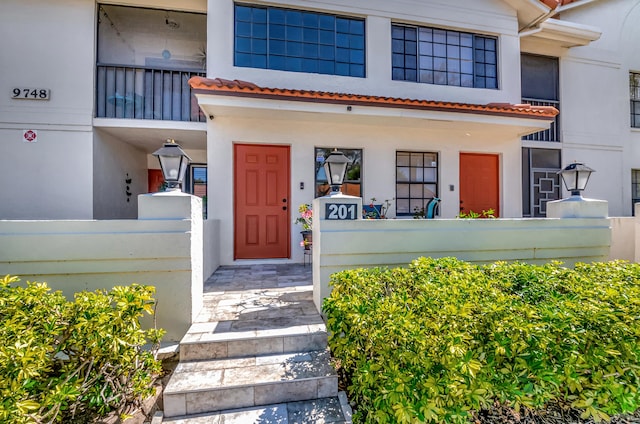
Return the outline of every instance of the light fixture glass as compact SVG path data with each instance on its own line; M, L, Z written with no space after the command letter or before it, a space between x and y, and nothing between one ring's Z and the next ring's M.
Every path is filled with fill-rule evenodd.
M162 148L153 153L153 155L158 157L163 176L168 186L168 190L179 190L184 179L188 165L191 161L189 157L173 139L168 139Z
M324 170L329 182L331 186L332 194L340 193L340 188L343 183L347 167L352 162L344 154L336 149L329 154L324 163Z
M596 171L582 163L571 163L562 170L558 172L561 176L566 188L571 194L573 196L581 196L581 192L585 189L590 177L591 173Z

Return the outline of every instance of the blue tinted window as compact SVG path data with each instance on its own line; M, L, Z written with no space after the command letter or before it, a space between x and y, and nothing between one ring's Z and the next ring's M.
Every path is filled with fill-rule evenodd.
M421 28L408 26L392 25L392 78L396 80L415 81L433 84L498 89L497 68L497 38L461 32L431 28Z
M318 50L319 54L319 58L325 60L329 60L333 61L335 58L335 48L332 46L328 46L320 45Z
M285 24L286 20L285 10L272 8L273 9L269 9L268 16L269 22L272 23L276 23Z
M338 17L319 13L277 8L240 5L235 5L235 51L234 62L236 66L273 69L280 70L340 75L359 77L365 77L365 29L364 20L345 17Z
M236 36L245 36L250 37L251 35L251 24L247 22L240 22L240 21L236 23Z
M247 53L251 53L251 38L243 37L237 37L236 40L236 52Z
M241 6L237 6L236 9L236 21L241 21L250 22L252 19L252 8L248 7Z
M319 17L317 14L313 13L304 13L303 16L303 25L308 28L318 28L319 21Z
M266 23L267 21L267 13L266 9L257 8L253 8L252 12L253 20L254 23Z
M303 41L305 42L314 43L318 43L319 37L319 33L317 29L309 28L304 28L303 31Z
M286 24L290 26L302 26L302 13L297 11L287 11L286 14Z

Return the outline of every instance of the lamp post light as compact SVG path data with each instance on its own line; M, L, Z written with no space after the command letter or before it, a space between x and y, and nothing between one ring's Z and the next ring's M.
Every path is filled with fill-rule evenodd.
M350 159L336 149L329 154L324 163L324 169L329 183L331 187L331 196L341 194L341 186L343 183L346 172L347 165L351 163Z
M558 172L561 176L566 188L571 194L571 196L577 196L581 198L581 192L585 189L591 173L596 171L582 163L572 163L564 168L564 169Z
M153 155L158 157L165 182L167 183L169 191L177 191L181 190L181 185L185 175L187 167L191 160L178 144L172 139L167 139L167 143L164 143L163 147L154 152Z

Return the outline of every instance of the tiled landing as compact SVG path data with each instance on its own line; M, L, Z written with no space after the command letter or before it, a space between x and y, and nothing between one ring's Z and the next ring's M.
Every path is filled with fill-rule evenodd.
M350 411L344 395L338 396L336 372L330 364L325 326L312 301L311 268L296 265L264 265L220 268L205 285L205 307L180 344L180 362L164 392L164 414L166 423L186 424L217 423L349 423Z

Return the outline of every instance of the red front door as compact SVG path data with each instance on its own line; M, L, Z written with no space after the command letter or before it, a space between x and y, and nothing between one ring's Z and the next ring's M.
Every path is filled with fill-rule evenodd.
M290 258L290 207L289 203L290 171L290 152L288 146L257 145L251 144L234 144L234 151L234 259Z
M460 153L460 211L468 214L471 211L478 213L491 209L494 209L494 215L498 218L500 201L499 196L499 155L491 154Z

